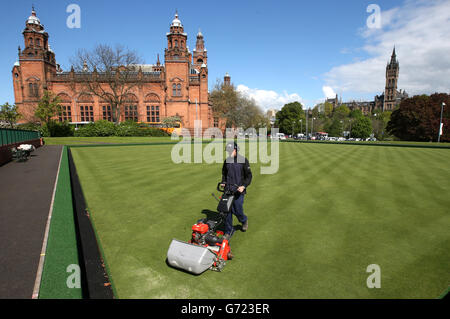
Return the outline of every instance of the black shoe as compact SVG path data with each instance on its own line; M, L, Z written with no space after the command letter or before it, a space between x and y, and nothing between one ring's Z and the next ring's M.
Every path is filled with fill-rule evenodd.
M244 223L243 223L242 227L242 231L245 232L247 231L248 227L248 220Z

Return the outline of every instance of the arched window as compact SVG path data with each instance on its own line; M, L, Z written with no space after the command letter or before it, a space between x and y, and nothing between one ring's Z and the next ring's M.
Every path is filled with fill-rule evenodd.
M32 46L33 44L33 39L31 38L29 38L29 46Z
M125 121L131 120L132 121L138 121L138 107L137 109L138 103L138 98L133 94L127 94L127 95L124 99L124 115Z
M172 85L173 93L172 95L174 96L177 96L176 84L174 84Z
M175 47L178 47L178 42L179 41L175 40Z
M29 85L29 96L32 97L39 97L38 85L39 84L30 82Z
M40 39L36 39L36 45L38 46L42 45L40 43Z
M89 94L81 94L78 98L77 103L78 101L79 109L79 115L80 113L79 120L82 122L94 122L94 115L93 106L94 102L93 97Z
M154 93L150 93L145 97L146 109L146 118L147 122L154 123L159 123L160 121L160 101L159 97L155 94Z
M65 121L72 122L72 121L71 98L65 93L61 93L57 95L60 98L61 102L61 112L59 115L59 121L61 122Z
M178 84L177 87L177 96L181 96L181 84Z

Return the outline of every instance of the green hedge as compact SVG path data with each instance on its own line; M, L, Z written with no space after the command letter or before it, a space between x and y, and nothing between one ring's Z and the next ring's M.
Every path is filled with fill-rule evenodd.
M77 129L74 135L78 137L93 137L116 136L124 137L139 136L170 136L166 132L158 128L144 127L135 122L131 121L123 122L117 125L111 122L104 120L100 120L93 123L90 123L84 126Z
M74 136L74 132L75 130L73 126L68 122L60 122L52 121L47 124L40 125L40 124L31 122L19 125L18 128L28 130L34 130L39 131L42 137L67 137Z

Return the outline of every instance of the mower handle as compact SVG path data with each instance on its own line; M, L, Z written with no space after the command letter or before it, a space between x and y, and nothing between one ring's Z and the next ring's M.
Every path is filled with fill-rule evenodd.
M219 182L217 185L217 190L220 192L224 193L227 185L231 186L235 186L237 188L240 186L236 184L228 184L225 182ZM220 185L224 185L223 187Z

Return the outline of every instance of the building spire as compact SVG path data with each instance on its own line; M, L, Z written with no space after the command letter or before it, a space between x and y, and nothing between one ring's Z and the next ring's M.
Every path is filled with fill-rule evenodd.
M393 50L391 57L391 63L395 63L397 62L396 59L397 61L396 57L395 44Z

